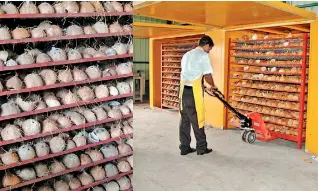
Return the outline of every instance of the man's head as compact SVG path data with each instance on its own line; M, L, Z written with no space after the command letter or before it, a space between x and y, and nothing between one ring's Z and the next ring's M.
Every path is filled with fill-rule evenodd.
M209 53L211 49L212 49L214 45L213 41L209 36L205 35L200 39L199 44L199 45L205 52Z

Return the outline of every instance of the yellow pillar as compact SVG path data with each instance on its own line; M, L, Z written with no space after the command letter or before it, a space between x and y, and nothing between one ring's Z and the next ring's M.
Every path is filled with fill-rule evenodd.
M150 97L149 95L150 101L149 99L150 103L150 108L153 108L154 106L154 96L153 89L154 91L153 87L154 89L153 82L154 82L153 73L154 72L153 69L153 43L154 39L150 38L149 41L149 91Z
M317 37L318 31L318 20L315 20L317 21L311 23L310 34L310 63L309 67L308 98L307 114L306 135L306 150L310 153L314 154L318 154L318 128L317 124L318 114L317 102L318 92L317 83L318 85L318 74L317 76L318 68L318 35Z

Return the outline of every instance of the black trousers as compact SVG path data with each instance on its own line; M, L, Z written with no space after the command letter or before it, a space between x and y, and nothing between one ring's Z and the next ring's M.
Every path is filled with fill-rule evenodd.
M199 129L199 125L197 121L197 115L192 87L185 86L182 97L182 112L180 109L181 117L179 127L180 146L180 150L188 149L190 147L191 137L190 133L191 131L191 124L193 129L196 141L196 148L198 151L202 151L206 149L207 147L206 135L204 129L204 127L200 128Z

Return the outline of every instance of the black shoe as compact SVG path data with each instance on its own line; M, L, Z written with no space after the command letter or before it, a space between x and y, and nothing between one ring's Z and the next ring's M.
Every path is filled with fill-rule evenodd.
M202 155L207 154L212 152L214 150L206 148L205 150L201 151L197 151L197 155Z
M181 150L181 155L188 155L186 154L192 153L196 151L196 149L192 148L188 148L190 149Z

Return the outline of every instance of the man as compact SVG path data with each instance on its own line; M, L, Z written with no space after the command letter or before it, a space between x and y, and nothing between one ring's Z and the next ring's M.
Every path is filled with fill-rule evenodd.
M212 76L213 70L210 62L209 53L214 45L213 41L210 37L205 35L200 39L198 47L185 53L181 61L181 82L179 95L180 103L180 115L181 115L179 131L180 135L180 145L181 155L186 155L193 152L197 151L197 154L200 155L211 153L213 149L208 149L207 146L206 135L204 129L204 121L205 123L204 114L205 116L204 109L203 97L204 93L202 85L203 79L210 85L212 89L216 88ZM191 137L190 133L191 131L191 124L193 129L197 144L196 145L196 149L190 147Z

